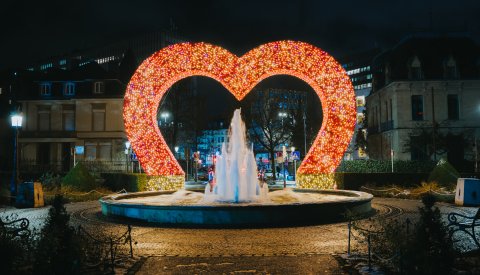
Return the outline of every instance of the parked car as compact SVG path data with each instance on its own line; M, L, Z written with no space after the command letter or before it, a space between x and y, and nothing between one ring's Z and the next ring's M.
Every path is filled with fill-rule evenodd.
M198 170L198 180L201 181L208 181L208 170L205 168L201 168L199 169Z
M265 172L265 177L266 179L274 177L273 176L273 171L271 169L267 169Z

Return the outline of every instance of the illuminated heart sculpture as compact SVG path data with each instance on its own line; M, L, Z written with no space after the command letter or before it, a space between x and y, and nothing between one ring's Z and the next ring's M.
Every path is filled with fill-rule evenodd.
M318 48L306 43L293 41L278 41L259 46L239 58L221 47L204 43L182 43L169 46L153 54L140 65L128 85L124 100L124 119L127 136L145 172L150 175L184 175L184 172L167 146L157 124L157 109L162 98L170 87L176 82L184 78L197 75L206 76L217 80L240 101L262 80L273 75L289 75L297 77L308 83L316 92L320 99L323 111L323 123L317 136L306 157L298 169L298 176L331 173L336 169L352 137L356 118L355 96L351 82L344 69L330 55Z

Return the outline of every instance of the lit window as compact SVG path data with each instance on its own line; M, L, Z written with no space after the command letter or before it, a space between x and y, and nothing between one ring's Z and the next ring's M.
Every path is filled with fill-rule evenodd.
M103 94L105 89L105 87L104 82L99 81L94 83L94 94Z
M51 94L51 83L41 83L40 86L40 95L45 96L50 96Z
M364 120L365 116L364 113L357 113L357 124L361 124Z
M358 96L357 95L356 100L357 107L361 107L365 106L365 96Z
M75 95L75 84L71 82L67 82L69 83L65 83L64 87L64 91L63 92L64 96L71 96Z

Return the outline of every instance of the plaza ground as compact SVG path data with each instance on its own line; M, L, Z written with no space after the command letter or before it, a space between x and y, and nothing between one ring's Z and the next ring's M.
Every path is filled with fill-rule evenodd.
M210 228L184 228L160 227L142 223L132 222L132 237L135 243L133 248L137 264L130 268L130 274L188 274L192 273L259 274L347 274L337 260L337 255L345 254L347 250L348 228L346 222L324 225L295 227L226 229ZM127 223L119 220L110 220L102 216L98 201L66 204L66 208L71 215L71 223L75 226L79 225L92 232L99 231L115 234L125 231ZM378 212L372 219L390 219L415 218L421 203L415 200L380 198L374 198L372 205ZM31 227L40 228L48 213L48 207L34 209L26 209L4 208L0 215L17 214L19 218L24 217L29 218ZM445 203L437 203L446 221L446 215L452 211L472 216L478 208L460 207ZM352 243L352 251L365 251L366 247L353 238Z

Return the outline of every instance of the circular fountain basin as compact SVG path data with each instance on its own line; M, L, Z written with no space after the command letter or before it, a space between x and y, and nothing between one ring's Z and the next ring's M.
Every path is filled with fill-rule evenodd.
M349 215L364 216L372 214L371 202L373 195L364 192L341 190L326 190L292 189L288 190L274 191L269 193L269 201L265 202L236 203L218 202L204 202L202 193L182 190L181 192L169 191L141 192L107 196L100 199L102 213L107 216L121 217L164 225L193 226L265 226L290 225L321 224L342 221L348 219Z

